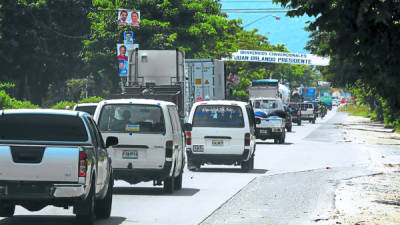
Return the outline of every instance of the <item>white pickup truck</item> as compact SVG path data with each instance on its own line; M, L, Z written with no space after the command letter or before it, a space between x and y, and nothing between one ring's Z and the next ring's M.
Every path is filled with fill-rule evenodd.
M95 122L88 113L63 110L52 110L36 109L34 110L0 110L0 217L13 217L15 210L15 206L19 205L30 211L37 211L49 205L67 208L72 205L78 220L84 224L93 224L95 217L108 218L111 212L113 180L111 162L106 149L109 146L118 144L118 139L114 137L108 137L105 145Z
M284 110L282 100L278 98L255 98L250 100L251 101L256 119L256 135L257 139L265 140L268 139L274 139L274 144L282 144L285 142L285 138L286 132L285 133L286 118L286 114Z

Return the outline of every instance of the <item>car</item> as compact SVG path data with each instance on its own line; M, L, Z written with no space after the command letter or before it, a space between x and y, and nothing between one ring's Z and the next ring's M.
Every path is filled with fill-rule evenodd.
M150 99L111 99L100 102L96 110L94 117L104 138L111 136L116 136L119 140L119 145L113 146L109 149L113 163L114 178L117 180L123 180L131 184L148 181L152 181L155 186L162 185L165 193L171 193L182 188L182 179L185 162L185 156L184 152L185 144L185 137L178 113L176 105L170 102Z
M316 120L317 116L316 112L314 108L314 104L310 103L303 102L305 103L299 103L300 114L301 116L301 120L308 120L309 122L314 124Z
M298 103L296 102L289 102L288 105L288 109L291 116L292 122L297 124L299 127L301 124L301 112L299 107L300 107Z
M253 110L250 103L226 100L213 100L209 101L196 102L192 107L189 116L188 123L185 123L186 141L187 166L189 170L194 171L199 170L203 164L232 165L240 165L243 171L248 171L254 169L254 159L256 147L255 126L255 120Z
M110 217L112 202L113 178L111 159L107 152L107 147L118 144L118 139L113 136L108 137L105 145L99 130L92 117L86 113L67 110L23 109L19 110L0 110L0 217L10 217L14 215L16 205L20 205L30 211L37 211L49 205L67 208L73 205L73 210L81 224L93 224L95 217L106 218Z
M95 111L98 104L99 103L78 103L80 104L76 104L73 108L74 111L81 111L86 112L93 116Z

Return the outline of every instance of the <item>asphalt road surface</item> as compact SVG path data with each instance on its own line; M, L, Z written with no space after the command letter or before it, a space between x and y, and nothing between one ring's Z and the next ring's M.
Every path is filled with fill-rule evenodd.
M257 142L255 161L255 169L247 173L242 172L238 166L218 166L208 165L195 172L185 170L183 178L183 189L172 194L164 194L161 187L153 187L151 182L130 185L122 181L116 181L114 189L113 204L111 219L99 220L95 224L108 225L157 224L170 225L213 224L308 224L312 223L323 224L325 215L332 207L332 201L334 189L337 180L372 173L378 160L378 155L374 154L375 149L349 142L338 125L347 115L333 110L323 119L318 118L315 125L304 121L301 126L293 125L293 132L287 134L285 144L273 144L273 140ZM30 212L18 206L14 218L0 218L0 224L31 225L60 225L75 224L75 217L72 213L72 207L67 210L49 206L37 212Z

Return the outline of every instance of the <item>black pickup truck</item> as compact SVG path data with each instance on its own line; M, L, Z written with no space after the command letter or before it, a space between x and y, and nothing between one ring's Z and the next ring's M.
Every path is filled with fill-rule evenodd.
M93 224L96 217L108 218L111 212L113 180L111 161L106 148L109 146L118 144L118 138L109 136L105 144L95 122L89 114L75 111L35 109L36 110L0 110L0 217L13 217L15 210L15 206L19 205L30 211L37 211L49 205L67 208L73 205L73 211L79 221L83 224Z

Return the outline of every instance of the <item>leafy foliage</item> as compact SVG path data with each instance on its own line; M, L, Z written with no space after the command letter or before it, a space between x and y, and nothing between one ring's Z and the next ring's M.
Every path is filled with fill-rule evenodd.
M313 53L331 56L331 66L321 70L326 76L337 84L353 86L357 88L361 84L369 87L369 91L374 95L382 97L379 103L389 110L393 116L387 119L394 122L400 113L400 90L398 86L400 79L398 72L400 68L400 44L398 40L400 36L400 5L398 1L392 0L385 1L377 0L362 0L358 1L338 0L333 1L319 0L273 0L293 9L288 14L292 16L298 16L306 14L310 16L315 16L316 20L309 25L308 29L313 32L311 37L313 38L308 47Z

